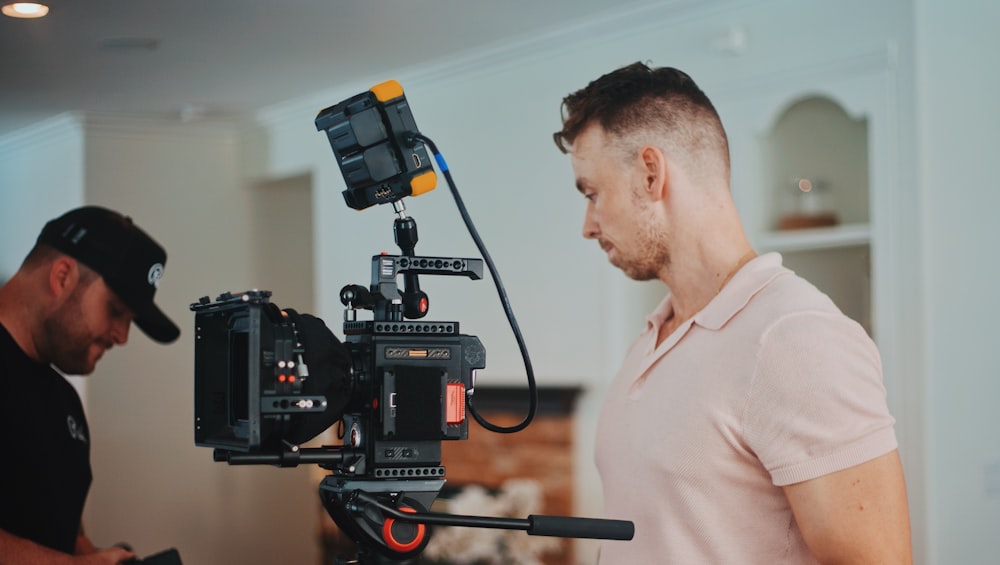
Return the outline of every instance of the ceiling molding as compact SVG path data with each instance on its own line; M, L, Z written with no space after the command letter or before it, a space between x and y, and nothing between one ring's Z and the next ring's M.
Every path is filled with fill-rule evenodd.
M69 134L82 134L83 126L80 112L65 112L4 135L0 135L0 153L5 153L15 150L22 150L31 146L47 142L57 137Z

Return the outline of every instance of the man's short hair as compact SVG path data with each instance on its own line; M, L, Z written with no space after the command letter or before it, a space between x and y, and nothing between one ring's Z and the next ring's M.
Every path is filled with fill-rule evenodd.
M628 155L654 140L673 157L683 159L687 165L703 173L720 168L727 181L729 176L729 152L726 134L716 109L706 95L686 73L671 67L652 68L641 62L636 62L604 75L562 100L563 128L554 134L554 141L561 152L568 153L578 134L594 123L620 142L620 148Z
M50 263L60 256L66 255L52 246L42 243L36 243L22 262L22 267L31 268L35 268ZM95 271L82 262L77 261L80 283L87 286L100 276Z

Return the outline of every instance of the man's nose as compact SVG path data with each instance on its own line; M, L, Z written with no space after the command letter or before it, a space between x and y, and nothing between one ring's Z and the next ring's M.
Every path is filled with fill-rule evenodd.
M119 345L123 345L127 343L129 333L131 325L131 320L126 319L124 320L117 320L112 327L111 337L115 344Z
M589 206L588 206L583 223L583 229L582 234L585 239L596 239L599 235L598 223L594 219Z

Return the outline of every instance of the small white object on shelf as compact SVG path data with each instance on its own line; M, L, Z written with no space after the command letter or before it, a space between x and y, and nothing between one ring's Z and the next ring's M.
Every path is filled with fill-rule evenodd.
M762 251L796 251L865 245L870 243L871 237L871 228L868 223L862 224L846 224L828 227L806 228L794 230L777 230L766 232L760 236L759 246Z

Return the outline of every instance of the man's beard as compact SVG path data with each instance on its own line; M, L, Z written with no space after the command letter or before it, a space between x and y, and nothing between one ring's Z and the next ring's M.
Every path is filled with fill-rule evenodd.
M658 279L662 270L670 265L670 252L666 242L668 238L663 227L656 224L653 220L653 215L648 212L648 208L643 207L638 210L636 221L637 227L634 236L634 244L629 248L633 251L629 257L622 256L620 248L618 258L611 260L612 264L622 270L629 278L639 281L645 281Z
M638 258L613 260L612 264L619 268L630 278L637 281L646 281L659 279L661 270L669 263L669 253L664 249L658 249L654 247L649 247L647 253ZM658 241L655 245L661 245Z
M64 373L74 375L88 375L94 370L96 362L91 360L90 348L96 341L86 325L81 304L81 291L78 287L57 312L47 318L42 324L44 343L39 345L39 353L42 361L50 363Z

